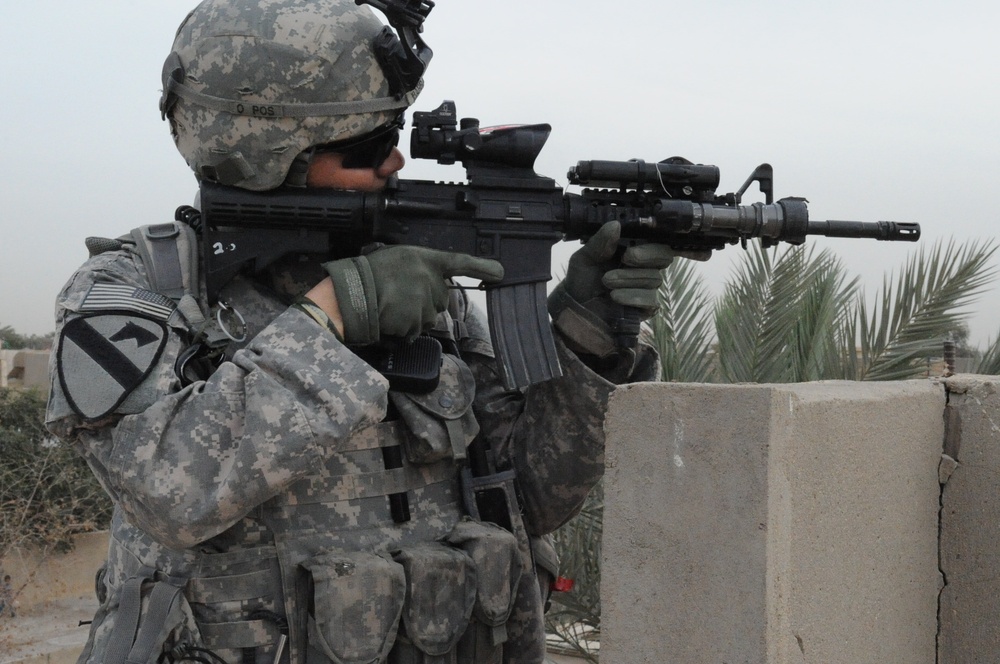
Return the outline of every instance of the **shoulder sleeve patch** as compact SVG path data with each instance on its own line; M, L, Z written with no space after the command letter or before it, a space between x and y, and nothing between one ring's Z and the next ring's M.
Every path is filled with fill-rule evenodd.
M93 314L73 319L64 326L60 335L57 356L58 375L63 392L71 408L80 416L89 420L98 420L113 412L135 388L139 386L156 365L167 341L167 330L164 322L126 312Z

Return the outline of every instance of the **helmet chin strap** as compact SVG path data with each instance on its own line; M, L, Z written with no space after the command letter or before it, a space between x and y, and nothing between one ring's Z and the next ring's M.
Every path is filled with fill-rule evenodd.
M233 185L253 177L257 172L240 151L231 153L218 163L210 165L202 165L198 174L204 179L224 185Z
M312 149L310 148L298 154L293 161L289 169L289 171L283 184L290 187L305 188L307 181L307 176L312 154Z

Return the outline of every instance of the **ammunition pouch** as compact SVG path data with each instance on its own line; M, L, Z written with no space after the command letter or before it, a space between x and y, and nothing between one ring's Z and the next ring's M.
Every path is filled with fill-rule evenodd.
M308 647L307 662L333 662L337 664L360 664L385 660L394 643L406 596L406 581L402 567L391 559L369 552L349 552L318 556L302 563L311 586L309 594L311 607L308 618Z
M454 648L469 625L476 598L476 572L472 560L462 550L436 543L416 544L393 555L405 572L407 603L403 613L402 628L395 647L395 662L421 662L421 653L432 658L444 656Z
M323 554L299 564L308 587L309 607L307 664L358 664L385 660L393 664L427 664L444 660L468 664L498 663L507 637L506 624L512 612L521 575L520 549L514 536L501 528L463 519L443 542L414 544L388 554L362 552Z
M479 425L472 411L472 404L475 393L475 379L469 367L462 361L445 353L442 360L439 385L431 393L419 394L390 391L389 396L406 425L408 431L403 446L408 460L415 464L429 464L448 458L459 460L466 458L466 448L479 432Z

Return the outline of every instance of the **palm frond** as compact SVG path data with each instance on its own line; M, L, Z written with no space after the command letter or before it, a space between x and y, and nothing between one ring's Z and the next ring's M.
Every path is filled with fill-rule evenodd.
M1000 333L998 336L989 346L977 363L975 372L984 375L1000 375Z
M760 348L759 341L765 334L765 322L770 294L770 278L772 271L770 256L754 244L754 249L744 254L745 259L740 264L732 279L727 282L724 292L717 301L714 314L718 346L719 367L724 382L753 382L760 364Z
M662 380L685 382L712 382L714 377L711 347L714 338L711 310L711 297L701 277L697 275L694 262L686 260L676 260L664 272L664 281L658 293L660 309L650 322L661 361Z
M794 328L791 332L795 346L790 354L792 365L791 383L842 378L840 371L841 344L838 333L849 310L849 305L856 297L859 281L858 277L848 280L843 264L831 253L824 251L813 257L808 257L802 268L802 288L796 308Z
M992 241L972 242L958 245L953 241L935 243L928 251L922 248L909 259L893 284L891 275L887 275L876 298L878 305L868 309L862 294L853 313L854 319L846 329L859 344L857 352L860 356L853 378L865 380L898 380L915 377L923 373L927 357L940 356L942 342L967 312L963 309L981 294L996 273L987 263L997 249Z
M836 331L856 289L857 279L848 281L842 263L827 250L817 251L813 248L793 247L776 251L773 257L755 244L737 274L729 283L715 310L716 329L719 339L719 359L723 377L729 382L793 382L831 377L828 372L829 361L837 355Z

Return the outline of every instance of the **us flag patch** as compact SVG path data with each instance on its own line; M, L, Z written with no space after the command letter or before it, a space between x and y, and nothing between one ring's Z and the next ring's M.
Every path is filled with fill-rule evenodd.
M170 298L154 292L140 288L126 285L101 283L93 284L78 311L83 312L116 311L132 311L159 320L167 320L175 308L175 304Z

